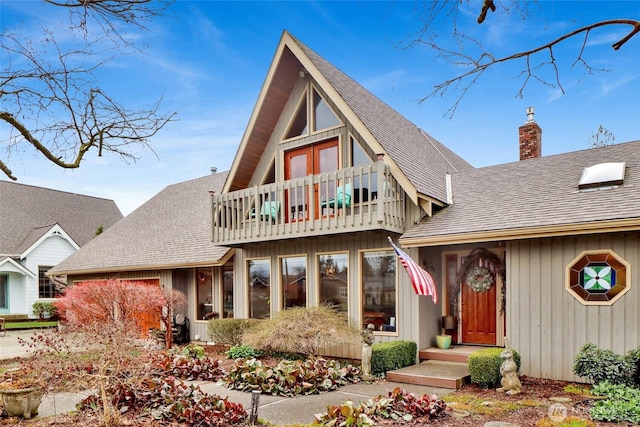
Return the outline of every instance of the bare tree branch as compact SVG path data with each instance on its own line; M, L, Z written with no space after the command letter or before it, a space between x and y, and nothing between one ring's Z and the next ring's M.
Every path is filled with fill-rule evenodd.
M98 18L109 25L105 32L82 42L78 46L62 48L56 41L55 30L43 29L43 43L38 43L31 34L5 32L0 39L0 48L3 52L3 63L0 73L0 120L8 129L0 142L6 145L7 155L26 144L49 161L62 168L78 168L88 152L96 149L98 156L108 153L115 154L126 162L139 160L133 146L154 151L149 140L174 118L176 113L160 112L160 100L142 109L129 109L122 105L104 91L93 74L122 52L122 48L116 28L116 21L122 21L142 29L140 19L158 14L158 4L169 4L147 0L43 0L47 3L70 8L83 14L79 27L86 31L87 18ZM0 171L13 180L17 179L5 161L0 160Z
M630 32L623 38L612 45L614 50L620 49L627 41L640 32L640 20L630 19L611 19L601 21L578 28L563 35L549 42L529 50L514 53L503 57L497 58L482 48L481 44L476 40L470 38L463 34L456 33L455 35L458 39L474 43L482 52L475 58L465 54L463 49L456 51L443 47L438 40L418 38L412 41L410 45L422 44L434 49L445 60L460 67L468 68L463 73L435 85L432 91L418 102L422 102L437 95L443 96L450 88L461 92L447 113L453 115L457 107L468 90L486 70L506 62L525 58L526 67L521 74L524 78L524 82L516 96L522 97L524 88L532 78L552 87L558 87L564 93L560 78L560 74L553 48L564 41L584 32L584 39L573 65L580 62L590 74L594 69L584 60L583 54L591 31L598 28L623 25L632 27ZM551 84L535 72L545 66L551 66L554 72L555 82ZM548 51L548 61L543 61L537 67L532 67L530 61L533 55Z

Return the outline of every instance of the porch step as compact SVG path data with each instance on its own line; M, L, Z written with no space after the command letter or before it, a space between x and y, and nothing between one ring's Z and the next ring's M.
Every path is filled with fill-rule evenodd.
M468 363L452 362L437 360L428 360L418 364L392 371L386 372L386 380L403 383L424 385L443 388L458 389L464 384L469 381Z
M482 347L477 346L461 345L455 345L448 349L442 349L434 347L419 350L419 361L428 360L434 360L464 363L468 363L468 355Z

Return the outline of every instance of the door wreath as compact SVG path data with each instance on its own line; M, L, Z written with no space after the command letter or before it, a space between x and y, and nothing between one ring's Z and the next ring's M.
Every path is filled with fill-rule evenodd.
M493 286L494 282L493 277L491 273L488 268L477 266L472 269L466 277L465 282L473 291L478 292L484 292L489 290Z

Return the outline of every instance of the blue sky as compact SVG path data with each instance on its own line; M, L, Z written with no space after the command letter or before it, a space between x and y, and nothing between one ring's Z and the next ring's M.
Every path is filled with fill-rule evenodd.
M613 134L617 143L640 139L640 34L615 53L610 45L628 33L628 27L614 27L593 31L585 50L585 57L593 67L611 70L590 75L578 64L572 66L583 39L570 39L553 50L560 64L560 76L565 92L533 80L525 87L522 99L516 97L523 80L517 79L524 61L501 65L483 75L464 97L452 118L448 113L458 94L418 101L432 90L433 85L453 76L461 68L437 60L429 48L400 48L421 28L425 2L406 1L304 1L267 2L177 1L164 16L146 24L150 31L126 34L144 49L110 61L98 72L100 86L128 107L144 107L163 97L161 110L176 111L178 120L169 124L152 141L155 153L142 150L139 162L127 164L114 157L89 155L79 170L63 170L53 166L26 147L7 156L5 147L0 147L1 154L22 183L113 199L126 215L168 185L207 175L213 165L221 171L230 167L283 30L288 31L420 127L458 153L476 167L518 161L517 129L526 119L526 107L535 106L535 119L543 130L543 156L589 148L589 139L601 124ZM516 12L508 16L490 15L481 27L476 22L479 0L458 15L458 29L476 35L500 56L537 46L579 26L608 18L640 18L640 1L542 1L529 6L530 17L523 21ZM66 12L38 1L1 1L2 30L22 30L38 35L39 25L65 23ZM451 20L436 21L440 41L450 44Z

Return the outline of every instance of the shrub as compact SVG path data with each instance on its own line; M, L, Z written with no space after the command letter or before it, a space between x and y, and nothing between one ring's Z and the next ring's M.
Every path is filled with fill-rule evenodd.
M576 357L573 369L574 373L579 376L590 380L596 384L605 381L614 384L618 384L633 385L635 368L632 357L626 357L616 354L610 350L602 350L592 343L587 343L582 348Z
M275 351L292 352L299 352L308 356L316 356L321 348L344 344L357 344L361 342L360 331L349 324L347 317L326 305L307 307L296 307L279 312L275 318L262 320L256 329L245 334L243 339L245 343L255 348L269 352Z
M390 391L388 397L379 396L362 403L359 407L353 406L353 401L346 401L343 405L329 406L327 413L315 415L318 422L325 426L372 426L379 425L378 420L389 419L399 422L419 421L422 425L445 415L446 404L435 396L424 395L420 397L399 388Z
M205 357L205 352L203 347L198 345L192 344L188 344L190 345L185 346L183 350L183 355L189 358L197 358L199 359Z
M479 385L484 388L489 388L494 387L500 384L501 377L500 368L503 361L500 357L500 355L504 349L500 348L485 348L487 349L478 350L470 354L468 358L468 367L471 382ZM520 371L521 361L519 353L512 349L513 354L513 358L519 372Z
M128 387L116 382L110 386L109 395L113 396L111 401L121 414L140 414L140 416L150 416L161 422L167 422L172 425L176 422L182 425L211 426L220 426L241 425L247 420L247 414L242 405L230 401L217 395L209 395L205 393L196 385L187 385L170 376L166 378L148 378L144 381L140 381L136 387ZM101 405L101 398L94 394L82 401L78 406L78 410L91 410Z
M621 384L612 384L606 381L593 386L592 394L609 397L608 399L596 402L590 411L591 418L598 421L615 422L629 422L635 425L640 425L640 395L640 390Z
M249 331L256 327L256 326L261 320L253 319L224 318L226 319L214 319L209 321L208 326L208 335L211 340L217 343L232 345L241 345L243 342L243 336Z
M226 384L228 388L249 392L254 391L259 391L263 394L279 395L290 397L297 395L307 395L334 390L346 384L359 382L361 372L358 368L348 364L343 364L335 360L329 360L318 358L313 360L301 361L291 361L283 360L276 366L272 368L263 365L261 361L254 359L245 360L241 365L237 364L230 370L225 379Z
M162 353L156 353L151 356L146 371L156 376L161 377L174 376L174 377L191 381L199 380L216 381L224 377L226 373L220 364L219 360L206 357L198 358L186 357L182 355L177 355L173 356Z
M54 319L57 317L57 309L51 302L47 302L37 301L32 306L33 314L38 317L39 320L42 321L45 319L45 313L49 313L49 318Z
M634 368L633 381L636 387L640 388L640 347L631 351L627 354L627 358L630 362Z
M241 359L254 358L259 357L262 353L247 345L233 345L229 350L225 352L227 358L234 359L243 358Z
M395 342L374 343L372 347L371 369L373 374L381 374L391 370L413 365L416 363L417 344L412 341L393 341Z

